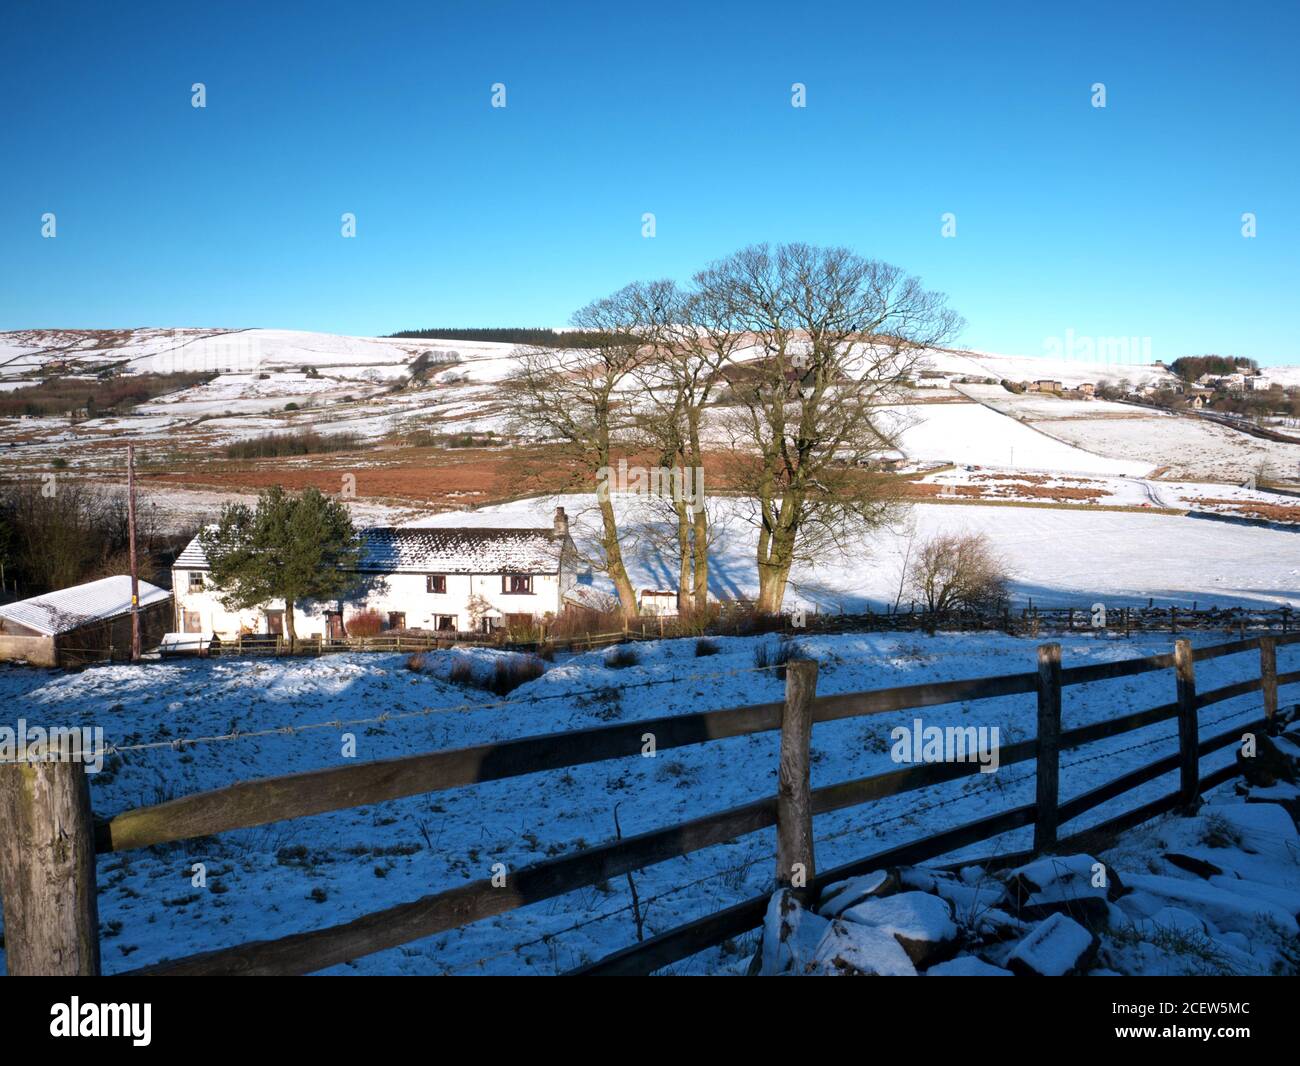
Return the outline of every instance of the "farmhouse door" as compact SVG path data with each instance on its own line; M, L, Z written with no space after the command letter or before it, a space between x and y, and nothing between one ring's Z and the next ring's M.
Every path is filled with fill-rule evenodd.
M327 623L327 633L330 640L342 640L345 636L341 611L331 611L326 613Z
M283 610L267 610L265 614L267 633L273 635L283 635L284 629Z

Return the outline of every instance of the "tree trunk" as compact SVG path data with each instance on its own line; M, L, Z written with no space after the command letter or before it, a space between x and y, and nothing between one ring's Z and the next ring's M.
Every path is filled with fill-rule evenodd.
M708 518L702 505L695 513L693 538L694 602L695 609L700 612L707 611L708 583Z
M286 597L285 602L285 629L289 642L289 648L290 654L294 654L296 642L296 633L294 621L294 605L295 601L291 598Z
M618 536L617 525L612 504L609 499L597 500L602 518L602 531L601 542L606 558L606 570L615 586L624 618L628 619L636 617L638 613L635 592L626 571L623 561Z
M782 606L786 585L793 562L797 528L796 522L789 518L791 508L796 506L794 501L787 497L782 500L781 512L769 533L765 526L760 535L757 556L757 566L759 581L759 596L756 608L760 614L778 614ZM772 514L772 509L764 506L765 514Z
M790 570L790 563L764 562L760 561L758 565L759 593L756 609L760 614L772 615L780 613Z
M679 614L687 612L693 592L692 566L693 560L691 541L691 524L684 499L675 499L674 504L677 520L677 536L679 560L679 577L677 593L677 605Z

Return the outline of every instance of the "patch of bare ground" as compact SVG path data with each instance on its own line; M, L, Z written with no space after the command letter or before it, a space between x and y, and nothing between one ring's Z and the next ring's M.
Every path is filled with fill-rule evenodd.
M239 462L210 462L197 468L150 472L149 485L251 493L276 484L295 491L314 486L323 492L338 493L345 477L352 477L356 496L444 506L482 505L534 494L591 491L591 486L565 458L524 449L405 449L377 452L363 448L355 452L340 452L289 465L282 458Z
M988 500L1007 499L1048 502L1086 502L1104 498L1107 494L1106 490L1065 486L1046 486L1042 484L1048 478L1042 478L1035 481L1003 481L989 485L950 485L926 483L913 483L908 486L907 496L922 498L964 498Z
M1257 518L1270 521L1300 524L1300 505L1273 504L1257 501L1248 501L1207 497L1183 497L1183 502L1197 507L1206 508L1214 507L1228 513L1244 517Z

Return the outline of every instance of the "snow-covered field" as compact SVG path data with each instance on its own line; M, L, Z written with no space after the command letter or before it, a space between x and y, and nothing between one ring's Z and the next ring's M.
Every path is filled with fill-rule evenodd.
M1195 416L1178 416L1128 404L1063 399L1035 394L1016 395L996 386L964 385L960 390L990 408L1024 424L1042 435L1108 461L1145 465L1147 469L1164 468L1166 478L1188 480L1210 480L1240 484L1266 467L1270 478L1294 479L1300 469L1300 445L1264 440ZM1071 470L1055 459L1041 466L1045 469Z
M110 744L163 744L121 753L91 780L92 801L100 816L253 777L340 765L343 732L354 733L361 760L776 699L783 685L753 662L755 646L770 637L718 639L719 654L697 659L691 639L639 644L640 663L616 671L596 651L555 663L500 704L496 697L446 682L453 656L494 657L492 651L434 653L420 672L406 669L400 655L341 655L315 660L213 660L106 666L73 674L0 667L0 698L34 724L99 725ZM105 971L114 972L181 955L342 922L374 910L490 875L496 861L512 869L613 838L615 804L624 834L632 834L773 794L778 737L763 734L478 785L164 847L101 857L98 864ZM556 973L633 941L626 881L617 880L335 968L358 973ZM1031 670L1035 643L1000 634L935 636L841 635L799 641L820 663L819 694ZM824 869L1033 798L1033 766L1019 764L816 819L817 859ZM635 874L651 934L766 890L772 876L773 834L764 831ZM814 787L890 770L890 730L918 716L908 712L819 725L814 732ZM1062 795L1070 796L1176 750L1172 720L1062 756ZM1069 728L1171 700L1173 675L1165 671L1065 690L1064 723ZM1034 734L1034 698L1025 696L956 704L919 711L926 724L996 725L1003 745ZM1066 666L1167 652L1168 637L1080 637L1063 639ZM1242 679L1258 666L1256 656L1238 654L1198 665L1202 690ZM1257 695L1217 704L1201 714L1206 736L1258 715ZM751 944L710 950L678 970L735 973L746 965ZM1081 821L1090 825L1171 790L1171 779L1161 779L1091 812ZM337 721L321 729L173 747L172 740ZM966 852L971 856L1027 846L1025 830ZM1290 645L1279 652L1279 670L1300 669L1300 649ZM190 887L194 862L207 864L207 889ZM1232 755L1222 751L1202 761L1207 771ZM1197 644L1224 639L1200 633Z
M1121 456L1108 457L1089 450L1084 446L1063 442L981 404L972 402L916 405L886 409L904 425L900 449L912 459L1015 469L1050 470L1071 473L1122 474L1141 476L1150 472L1154 464Z
M1300 533L1161 514L954 504L916 504L897 527L876 530L851 540L843 557L835 554L793 568L787 605L800 604L831 612L882 611L897 598L900 570L913 527L917 546L934 533L954 531L985 532L1008 564L1014 601L1042 606L1082 606L1102 597L1116 605L1153 599L1161 606L1300 606ZM745 500L724 498L711 501L719 537L711 553L711 592L720 598L752 597L757 593L754 552L757 534ZM581 545L590 543L597 522L593 496L559 495L415 519L410 525L546 526L556 505L565 506ZM675 580L672 561L635 532L652 515L643 497L614 497L630 537L625 552L635 587L670 587Z

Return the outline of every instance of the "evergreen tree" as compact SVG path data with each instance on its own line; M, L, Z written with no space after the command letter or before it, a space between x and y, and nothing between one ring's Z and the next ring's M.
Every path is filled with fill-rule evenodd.
M277 485L262 492L254 510L243 504L226 503L217 526L200 533L200 541L210 564L213 583L222 590L219 598L228 609L243 610L281 599L285 605L285 622L291 650L295 644L294 608L297 601L329 599L346 591L357 578L347 571L355 567L360 555L357 535L345 506L311 487L295 497Z

